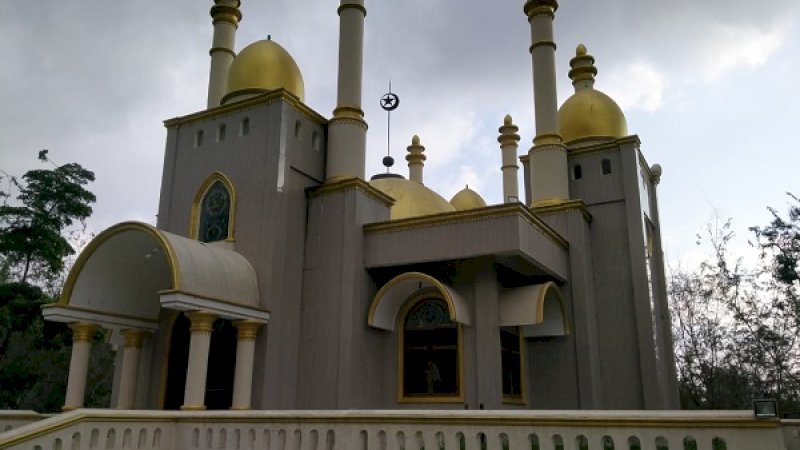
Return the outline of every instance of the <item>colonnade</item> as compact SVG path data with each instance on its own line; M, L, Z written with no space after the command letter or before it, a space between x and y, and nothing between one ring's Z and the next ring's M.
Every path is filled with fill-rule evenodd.
M206 382L213 322L221 317L209 311L191 311L184 313L191 323L190 332L189 356L186 372L186 380L182 410L206 410L205 402ZM256 337L263 321L244 319L232 321L237 331L236 361L234 372L233 392L231 409L246 410L251 408L251 398ZM83 407L91 346L93 336L100 326L94 323L82 322L68 324L73 331L73 344L65 402L63 410L67 411ZM132 409L135 402L138 376L143 344L150 334L150 330L129 328L121 330L124 343L118 388L115 409Z

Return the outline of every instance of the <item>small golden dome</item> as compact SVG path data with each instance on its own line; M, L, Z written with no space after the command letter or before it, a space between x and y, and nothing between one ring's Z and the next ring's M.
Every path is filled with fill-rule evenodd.
M586 88L578 91L563 103L558 112L558 118L560 126L560 133L564 143L569 143L576 140L586 138L620 138L628 135L627 123L624 114L615 101L605 94L592 88Z
M452 197L450 203L456 210L461 211L486 207L488 205L481 196L475 191L467 186Z
M237 94L246 94L261 93L282 88L304 101L304 84L302 75L297 64L291 55L281 46L270 39L255 42L242 49L234 59L229 69L226 94L223 98L223 103Z
M615 101L602 92L594 89L595 77L597 70L594 57L589 54L585 45L581 44L576 48L576 55L570 62L571 69L569 75L575 88L575 94L565 101L558 112L561 138L564 143L569 143L577 140L590 138L611 139L623 137L628 134L627 123L624 114Z
M368 183L395 200L390 216L392 220L456 211L454 207L438 194L420 183L402 178L375 178Z

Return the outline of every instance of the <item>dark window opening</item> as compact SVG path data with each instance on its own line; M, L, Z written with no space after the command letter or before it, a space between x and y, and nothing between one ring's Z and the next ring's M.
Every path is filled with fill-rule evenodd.
M404 321L403 340L403 395L408 397L421 396L458 396L460 392L459 385L459 374L458 329L457 324L450 319L447 305L443 300L436 298L426 298L417 302L408 312Z
M248 135L250 130L250 122L249 118L246 117L241 120L240 127L240 135L243 136Z
M521 339L518 327L512 328L502 328L500 331L501 347L502 369L503 397L509 400L523 400L522 379L522 362Z
M573 167L573 179L578 180L578 179L582 179L582 167L579 163Z
M603 159L601 162L602 174L605 175L610 174L612 173L611 162L609 159Z

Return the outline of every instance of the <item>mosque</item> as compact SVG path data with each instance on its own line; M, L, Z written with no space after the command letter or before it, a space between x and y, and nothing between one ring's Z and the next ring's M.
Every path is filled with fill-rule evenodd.
M466 188L448 201L424 185L425 148L415 135L406 155L408 175L384 174L369 178L365 171L367 123L361 110L365 0L341 0L337 105L329 118L306 105L301 71L289 52L271 39L255 42L235 53L235 34L242 17L239 0L215 0L211 10L213 37L207 110L165 121L167 133L157 226L125 221L102 232L84 250L69 275L59 301L42 308L45 319L68 323L74 332L65 410L83 407L91 338L100 327L109 330L117 349L111 407L123 409L630 409L673 409L679 406L666 293L657 194L661 168L646 162L637 136L629 134L622 109L595 87L596 60L580 45L568 71L576 92L558 107L553 25L557 0L526 0L523 9L531 30L536 135L531 148L520 151L518 129L509 115L499 121L497 164L497 183L502 183L504 203L487 205L478 193Z

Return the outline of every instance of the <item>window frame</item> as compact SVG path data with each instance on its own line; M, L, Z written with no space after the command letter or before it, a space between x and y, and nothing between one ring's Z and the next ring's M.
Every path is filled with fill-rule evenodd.
M227 191L230 198L227 238L220 240L211 242L235 242L234 236L236 212L236 192L230 179L224 174L220 172L213 172L203 182L195 195L192 206L189 234L190 239L199 240L199 234L200 218L202 211L202 207L205 197L212 187L219 181Z
M455 326L457 335L456 342L457 347L456 351L457 359L456 375L457 395L442 395L438 394L430 395L421 394L413 395L405 395L405 336L406 330L405 323L409 312L419 303L428 299L435 299L447 303L439 291L434 288L426 288L416 292L407 298L397 317L397 324L395 329L399 330L397 341L397 403L464 403L464 349L463 328L462 324L451 320Z
M520 392L519 396L507 395L503 390L503 381L501 377L501 395L503 404L526 406L528 404L527 397L527 379L526 364L525 341L522 331L517 325L513 327L500 327L501 338L500 342L501 358L501 376L505 373L502 363L504 350L502 342L502 333L506 332L517 335L519 343L519 368Z

